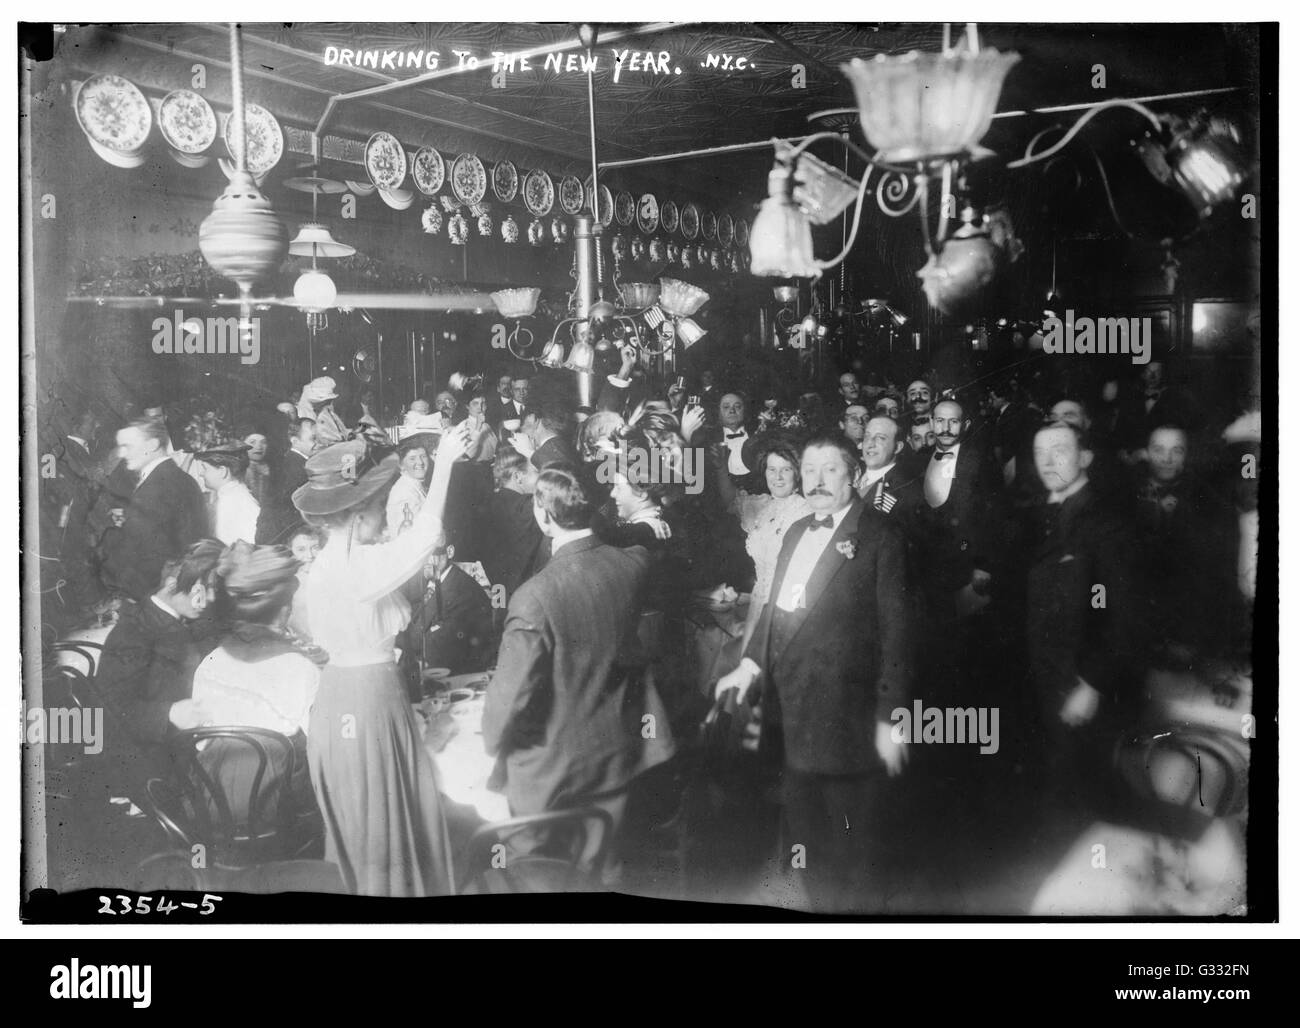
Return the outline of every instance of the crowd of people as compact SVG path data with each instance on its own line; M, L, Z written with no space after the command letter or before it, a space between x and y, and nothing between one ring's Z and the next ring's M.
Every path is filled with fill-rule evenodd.
M859 909L868 872L862 846L880 794L914 762L916 743L895 731L895 712L920 697L927 706L1000 706L1016 737L1003 750L1049 803L1085 803L1112 734L1135 719L1147 670L1249 661L1254 575L1255 481L1240 458L1258 443L1258 418L1205 409L1170 383L1160 362L1088 392L1051 393L1013 368L972 383L938 380L931 371L906 382L848 367L825 392L763 395L708 368L697 376L653 375L629 347L617 368L580 394L569 371L507 371L412 401L400 424L344 423L335 381L320 377L279 407L275 432L233 431L212 414L177 426L164 409L148 409L117 431L112 450L100 446L98 418L86 414L67 429L45 498L57 512L62 580L87 610L116 610L94 684L122 730L101 761L104 796L138 799L148 779L166 774L175 737L203 725L238 724L283 734L302 756L292 794L321 816L325 854L351 892L389 897L447 893L456 877L466 813L442 795L436 757L413 707L431 687L427 670L490 671L481 732L514 816L597 805L613 825L611 867L647 843L633 814L639 783L668 767L685 789L710 726L725 713L749 789L779 797L780 819L755 845L795 840L808 851L808 899L817 910ZM737 631L701 688L694 614L738 602ZM556 853L568 843L555 828L512 835L514 853ZM683 825L670 796L657 821Z

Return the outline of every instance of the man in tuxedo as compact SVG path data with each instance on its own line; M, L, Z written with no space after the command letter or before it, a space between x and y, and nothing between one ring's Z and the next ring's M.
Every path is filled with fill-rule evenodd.
M838 378L838 401L833 405L842 409L861 403L861 387L857 375L852 371L847 371Z
M136 484L126 507L112 511L114 527L104 535L102 573L106 586L144 602L156 589L164 563L179 556L187 546L206 535L207 509L197 483L169 458L166 429L160 420L140 419L118 432L116 438L119 455L127 470L136 474Z
M794 523L786 534L777 563L772 591L739 667L718 681L718 696L734 688L743 699L761 683L761 720L765 752L782 754L783 803L789 843L805 847L809 893L815 909L843 911L861 906L870 858L865 844L877 813L881 783L902 772L907 748L891 736L892 711L906 704L909 687L909 609L904 547L899 531L857 497L858 456L843 437L815 437L804 447L801 463L802 488L814 514Z
M744 395L734 392L728 392L722 396L717 406L719 424L708 426L700 436L707 451L718 452L725 461L728 474L734 486L741 488L748 482L752 471L745 459L745 449L752 436L746 425L747 405Z
M424 567L425 587L419 603L414 606L404 645L404 663L413 668L421 663L426 667L446 667L455 675L487 669L495 654L495 635L491 602L483 588L477 581L454 563L455 547L449 544L444 534L437 542Z
M1087 758L1090 741L1099 741L1104 733L1093 730L1098 723L1115 725L1115 715L1130 696L1138 673L1134 629L1140 615L1133 589L1134 552L1132 531L1095 494L1087 477L1093 454L1085 433L1065 423L1042 426L1034 436L1034 463L1047 495L1030 513L1026 599L1028 657L1040 713L1040 755L1049 788L1060 799L1078 800L1081 788L1099 775L1101 755Z
M666 710L652 684L643 676L636 638L649 563L644 547L621 549L601 543L590 527L593 511L574 473L552 468L540 474L533 499L536 524L551 541L552 555L547 565L518 589L510 602L495 673L488 689L482 726L486 750L498 760L491 787L504 789L512 815L525 815L593 803L610 812L616 837L626 808L627 787L637 775L669 758L673 749ZM519 852L550 851L565 842L550 830L513 834L507 844Z
M292 493L308 480L304 465L315 447L315 423L312 419L296 418L289 422L288 435L290 446L273 473L267 502L262 505L257 522L257 544L286 542L285 534L302 521L292 502Z
M920 541L920 571L932 614L942 623L981 603L969 594L982 598L989 593L996 559L999 553L997 511L1001 480L985 450L966 440L970 424L959 401L951 398L938 402L932 414L937 445L924 469L922 481L924 503L918 508Z

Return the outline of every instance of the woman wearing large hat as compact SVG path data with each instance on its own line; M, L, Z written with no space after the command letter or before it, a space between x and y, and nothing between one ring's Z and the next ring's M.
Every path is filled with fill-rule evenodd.
M410 605L399 590L419 570L439 539L452 464L465 451L465 432L446 432L438 450L428 497L400 537L383 543L385 499L399 472L397 455L378 456L362 439L337 443L313 455L305 465L309 480L292 495L294 504L307 521L327 534L306 585L311 636L329 652L312 712L307 746L310 769L326 831L326 858L336 863L349 889L364 895L415 896L449 893L451 885L450 853L432 761L425 751L394 656L394 641L410 620Z

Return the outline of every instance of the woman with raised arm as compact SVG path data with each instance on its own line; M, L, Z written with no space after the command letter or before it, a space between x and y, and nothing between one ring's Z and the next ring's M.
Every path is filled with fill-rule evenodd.
M399 587L418 571L439 540L453 462L466 451L467 432L457 429L443 434L428 495L406 530L393 541L383 542L385 498L399 473L397 456L389 454L381 458L360 439L334 444L307 461L308 481L293 494L294 504L307 521L323 529L327 537L306 584L311 636L329 651L311 716L308 746L309 768L326 829L326 859L336 863L347 886L358 895L419 896L449 893L452 880L450 851L432 759L426 751L395 658L394 641L410 619L410 607Z

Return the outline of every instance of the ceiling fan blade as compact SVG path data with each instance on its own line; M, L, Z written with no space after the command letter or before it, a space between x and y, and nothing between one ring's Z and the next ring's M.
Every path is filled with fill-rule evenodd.
M397 293L376 294L359 293L339 293L335 306L354 308L401 310L426 310L495 311L495 305L488 293L448 294Z

